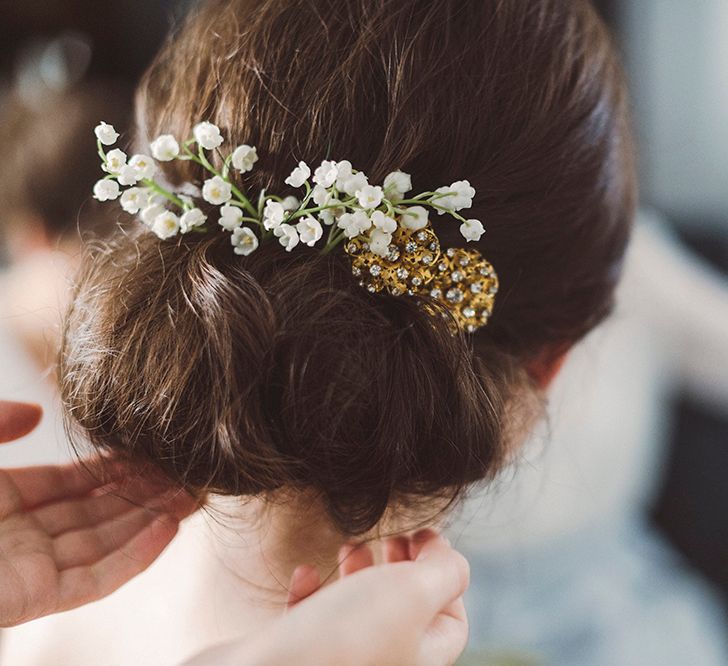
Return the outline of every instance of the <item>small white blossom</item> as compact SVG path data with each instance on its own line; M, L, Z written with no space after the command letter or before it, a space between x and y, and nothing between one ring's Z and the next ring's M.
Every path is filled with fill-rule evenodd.
M300 240L303 243L311 247L323 236L323 229L320 223L313 216L308 215L296 224L296 228L299 234Z
M357 211L353 213L345 213L338 218L337 227L343 230L347 238L353 238L361 234L371 228L372 224L371 220L367 214L363 211Z
M318 213L319 219L326 225L330 226L337 222L339 218L346 213L346 209L341 206L333 208L328 208L323 210Z
M144 154L134 154L128 163L135 169L138 180L147 179L152 179L156 171L156 166L152 158Z
M467 241L479 241L485 230L481 222L476 219L469 219L460 226L460 232Z
M96 182L93 189L94 197L99 201L115 200L119 196L120 192L119 184L115 180L107 179L103 179Z
M381 204L384 194L381 187L377 186L366 185L355 193L360 206L365 209L371 209L376 208Z
M394 171L386 176L384 183L384 189L389 199L394 202L401 200L407 192L409 192L412 188L411 176L408 174L401 171Z
M123 192L121 195L120 202L124 211L130 214L137 214L139 210L144 208L148 205L149 197L148 192L142 188L136 187L131 187Z
M350 196L355 196L357 192L368 186L368 180L365 174L359 171L358 173L350 175L342 180L340 188L337 181L337 189L344 192Z
M287 184L293 187L302 187L309 177L310 177L311 173L310 169L306 163L301 160L298 165L284 181Z
M118 175L117 179L120 185L127 186L134 185L138 182L138 177L136 169L130 164L125 164L121 169Z
M213 150L217 148L222 144L224 140L218 127L210 122L204 121L197 124L193 129L193 135L199 146L207 150Z
M259 244L259 240L253 231L248 227L242 227L240 228L235 228L232 233L231 242L234 248L234 253L238 255L247 256L257 249Z
M369 242L370 250L374 253L382 257L386 257L389 252L389 247L392 241L392 234L381 230L382 229L374 229L371 233Z
M281 203L269 199L266 203L263 213L263 223L266 230L275 229L282 224L287 212Z
M333 195L325 186L318 184L313 187L312 193L312 199L317 206L324 206L328 205L329 201L333 199Z
M293 211L297 210L300 206L301 202L295 196L289 195L283 199L281 203L286 211Z
M119 134L111 124L102 121L95 127L94 132L98 140L104 145L113 145L119 137Z
M428 222L429 213L427 209L421 206L412 206L405 209L405 211L401 217L401 223L403 227L412 230L419 230L427 226Z
M243 213L238 207L229 205L224 205L220 207L220 216L218 223L221 227L228 231L232 231L241 226L242 222Z
M179 221L180 225L180 229L183 234L203 225L207 219L205 214L198 208L193 208L183 213Z
M119 149L113 149L106 154L106 161L104 165L104 170L110 173L116 174L120 173L121 169L126 165L127 155Z
M283 223L274 228L274 233L278 238L281 245L289 252L299 243L299 234L294 226Z
M441 215L448 211L458 211L472 206L472 200L475 195L475 190L466 179L454 183L448 187L437 188L436 193L449 195L434 200L435 204L445 209L438 211Z
M395 219L387 215L381 211L375 211L371 216L371 221L375 227L387 233L393 233L397 228L397 223Z
M336 182L338 175L338 170L337 163L329 160L324 160L314 173L313 181L317 184L325 188L329 188Z
M180 221L177 215L167 210L162 213L155 218L151 226L152 231L161 239L167 239L176 235L180 229Z
M166 210L161 202L155 201L144 207L141 210L140 216L143 223L150 227L151 227L157 217L163 214Z
M156 160L163 161L171 161L179 155L180 148L178 143L174 136L169 134L161 135L150 144L152 155Z
M344 191L344 184L353 174L351 162L347 160L343 160L336 163L337 173L336 188L340 191Z
M231 162L234 168L241 172L247 172L251 171L258 160L257 149L253 147L244 144L237 147L232 154Z
M224 180L218 175L204 181L202 195L205 201L214 205L218 205L226 203L232 197L231 185Z

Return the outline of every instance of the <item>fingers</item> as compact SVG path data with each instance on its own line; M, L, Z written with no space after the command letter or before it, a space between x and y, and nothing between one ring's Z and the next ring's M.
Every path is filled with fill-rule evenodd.
M383 555L385 563L391 563L409 560L409 548L410 540L404 536L400 536L389 538L384 540L383 545Z
M320 576L318 571L315 567L308 565L300 565L294 570L290 584L287 601L287 608L290 608L315 592L320 588L321 584Z
M374 564L374 556L369 546L365 544L345 544L339 551L339 574L341 578L371 566Z
M427 589L427 607L433 612L444 610L449 613L453 610L448 608L448 604L455 602L465 593L469 584L470 569L467 560L458 552L453 549L445 539L430 529L414 536L410 545L410 554L414 554L414 560L418 566L414 569L418 574L421 584Z
M42 416L42 410L39 405L4 401L0 401L0 444L18 439L32 431L38 424Z
M17 488L24 508L29 509L47 503L85 495L109 480L101 478L101 471L97 474L77 464L69 464L58 466L41 466L2 470Z
M115 550L99 561L89 566L78 566L61 572L59 583L60 585L58 611L67 610L104 597L146 569L159 555L170 542L178 530L178 522L168 516L162 516L145 526L122 547Z

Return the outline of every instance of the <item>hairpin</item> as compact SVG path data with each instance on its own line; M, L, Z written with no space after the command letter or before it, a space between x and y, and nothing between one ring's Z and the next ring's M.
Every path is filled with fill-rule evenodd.
M140 218L161 240L182 234L208 232L208 218L188 192L173 191L155 179L159 162L178 160L195 162L211 174L193 194L216 208L218 225L228 232L234 253L247 257L264 241L276 239L289 253L299 245L317 246L326 254L343 243L354 274L369 292L422 296L442 304L452 315L457 327L472 333L489 322L499 284L495 270L476 249L450 248L443 251L429 218L430 211L449 215L460 222L460 231L467 242L478 241L485 231L480 221L463 217L458 211L471 207L475 191L466 179L412 197L411 175L398 170L388 174L381 186L370 184L365 174L353 168L350 162L324 160L313 172L302 160L285 180L286 185L303 191L301 198L276 196L262 191L254 201L241 191L230 176L235 171L241 174L251 171L259 159L255 147L241 144L226 156L219 152L224 140L219 128L208 121L195 125L192 138L180 144L171 134L161 135L149 144L151 155L136 154L129 158L119 147L106 151L105 146L114 146L119 136L112 125L102 122L94 130L105 176L92 189L97 201L119 200L124 211ZM222 159L222 168L215 169L205 151L216 151Z

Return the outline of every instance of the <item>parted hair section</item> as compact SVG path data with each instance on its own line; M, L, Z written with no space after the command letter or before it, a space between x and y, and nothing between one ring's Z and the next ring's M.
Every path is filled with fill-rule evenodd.
M327 254L300 247L288 255L276 244L264 244L248 258L232 254L228 235L214 231L161 241L139 225L92 249L67 318L60 367L61 389L71 423L98 448L153 465L193 491L257 497L297 488L318 492L339 530L358 535L376 525L388 507L435 498L453 502L470 483L491 478L506 463L533 405L529 366L579 340L609 313L633 214L635 191L627 104L620 67L604 26L587 2L458 0L217 0L202 3L170 39L144 77L137 96L138 147L165 133L186 138L201 118L217 124L231 143L257 145L260 158L255 170L239 177L246 191L284 191L284 181L298 160L348 159L377 183L396 168L410 173L417 190L467 178L478 193L467 215L483 220L487 232L476 246L498 271L501 287L490 323L473 335L457 334L426 298L372 294L360 287L343 252ZM165 178L173 187L205 178L197 164L176 161L162 164ZM445 245L461 245L456 221L435 215L434 227Z

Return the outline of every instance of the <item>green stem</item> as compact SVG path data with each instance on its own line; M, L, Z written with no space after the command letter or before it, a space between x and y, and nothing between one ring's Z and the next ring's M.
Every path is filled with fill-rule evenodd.
M172 193L159 185L154 181L150 179L143 179L141 182L147 187L168 199L183 210L187 210L188 206L180 199Z

